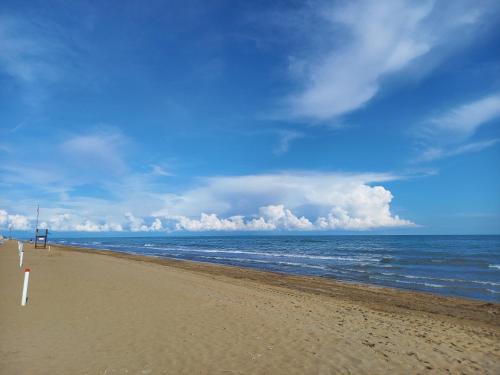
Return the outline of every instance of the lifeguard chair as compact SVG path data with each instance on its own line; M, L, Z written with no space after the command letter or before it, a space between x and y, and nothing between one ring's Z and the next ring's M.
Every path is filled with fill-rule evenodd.
M48 235L48 229L44 229L44 230L36 228L35 239L35 248L46 248Z

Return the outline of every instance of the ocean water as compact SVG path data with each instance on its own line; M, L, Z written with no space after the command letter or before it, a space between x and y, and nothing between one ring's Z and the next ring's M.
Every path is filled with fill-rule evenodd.
M364 236L211 236L189 237L129 237L63 238L51 239L54 243L146 255L239 266L287 273L318 276L352 282L431 292L443 295L464 297L489 301L500 302L500 236Z

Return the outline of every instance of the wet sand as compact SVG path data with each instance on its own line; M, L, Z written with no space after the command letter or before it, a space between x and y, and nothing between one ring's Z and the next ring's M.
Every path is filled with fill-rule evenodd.
M322 278L292 276L246 269L83 249L52 247L50 252L25 245L25 267L31 268L28 306L20 306L23 272L19 267L16 242L10 241L0 246L0 374L387 374L500 373L500 305L456 298L446 298L429 294L349 284Z

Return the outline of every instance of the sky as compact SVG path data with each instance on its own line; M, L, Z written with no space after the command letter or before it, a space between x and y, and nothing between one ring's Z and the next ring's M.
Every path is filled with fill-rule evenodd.
M39 227L55 232L181 234L203 233L434 234L500 234L500 7L498 1L361 1L202 1L5 1L0 2L0 231L31 231L36 226L37 204L40 208Z

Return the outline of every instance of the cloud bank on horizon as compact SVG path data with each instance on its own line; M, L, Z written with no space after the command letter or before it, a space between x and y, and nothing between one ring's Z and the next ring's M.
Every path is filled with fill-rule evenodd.
M357 175L296 173L292 174L258 175L223 177L215 177L204 180L202 185L177 194L152 195L140 199L140 204L161 205L160 209L153 212L146 218L151 222L146 224L145 218L135 216L130 212L119 212L124 207L130 207L133 200L116 203L102 202L98 205L107 212L108 219L103 222L101 214L91 219L86 218L82 221L81 216L68 213L80 209L75 208L66 212L56 208L46 209L51 217L48 221L41 221L40 226L56 231L104 232L111 231L151 232L160 231L188 231L193 232L216 231L263 231L282 230L286 231L359 230L378 228L415 226L415 224L391 213L390 206L393 197L390 191L379 185L372 186L368 184L396 179L399 177L383 174L361 174ZM26 230L32 228L34 218L21 215L12 215L4 210L0 210L0 227L5 226L17 230ZM88 201L79 203L83 211ZM304 213L299 218L297 212Z
M491 1L321 1L284 5L281 1L241 5L223 1L216 6L199 0L167 3L154 1L141 6L140 13L130 4L54 3L50 14L43 5L5 1L0 10L0 230L33 230L35 206L41 205L40 225L55 231L98 232L157 232L390 231L455 233L460 232L500 233L500 177L497 168L500 161L500 107L498 3Z

